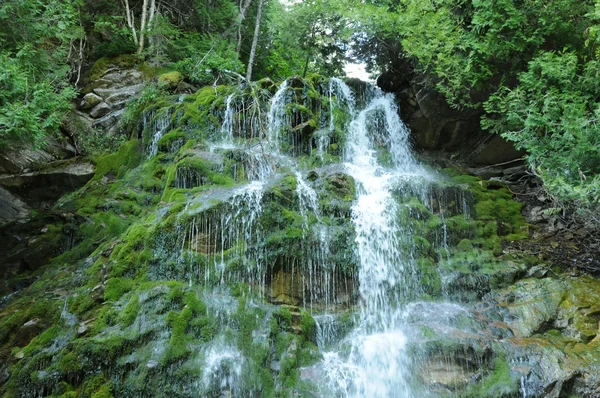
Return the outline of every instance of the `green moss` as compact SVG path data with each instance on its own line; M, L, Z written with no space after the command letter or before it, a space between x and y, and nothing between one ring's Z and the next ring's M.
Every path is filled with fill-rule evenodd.
M438 336L436 332L431 328L427 326L423 325L418 325L418 327L424 339L433 339L437 337Z
M25 355L30 355L38 351L43 348L47 347L58 337L59 329L57 325L51 327L35 338L23 349Z
M111 255L110 277L120 277L127 276L136 277L138 272L142 270L146 262L152 258L152 252L146 249L147 242L152 236L154 226L143 223L139 223L131 226L122 237L123 242L115 247Z
M422 257L417 260L417 264L419 271L419 275L422 288L424 293L432 297L438 297L441 295L442 289L441 277L437 268L436 265L431 258Z
M102 374L100 374L87 378L84 384L82 394L83 397L100 398L112 398L112 394L113 386L112 382L106 380Z
M107 282L104 295L105 300L117 300L132 289L134 285L134 281L130 279L124 278L110 278Z
M134 67L139 61L136 55L123 54L113 58L102 57L95 62L90 71L91 79L96 80L100 79L106 72L110 67L117 67L125 69Z
M168 313L167 318L167 323L171 330L171 336L167 350L163 359L167 363L187 357L190 352L188 344L194 337L187 333L187 328L195 329L195 333L200 335L201 339L207 341L214 336L214 330L209 327L210 321L206 316L206 305L199 299L196 291L189 291L183 294L183 287L177 285L170 291L169 296L170 300L178 301L183 299L185 306L179 313L173 310Z
M316 342L316 331L317 333L316 323L313 317L307 311L303 310L301 313L300 324L302 331L302 335L307 341L311 341Z
M473 244L471 240L467 239L463 239L458 243L457 248L458 250L467 252L473 250Z
M91 395L91 398L113 398L112 389L113 391L113 386L111 382L108 382L100 387L100 388Z
M79 315L83 314L89 310L95 305L95 301L93 297L89 294L78 294L74 299L71 306L71 310L74 314Z
M179 150L183 146L187 140L187 134L183 130L179 129L175 129L164 135L161 138L158 142L158 147L159 151L164 152L175 152Z
M57 364L56 365L57 370L63 374L68 375L74 375L82 371L83 367L83 364L81 360L75 352L69 352L60 356Z
M123 310L120 315L120 321L123 326L128 326L132 324L135 320L139 311L140 307L140 302L138 294L134 294L128 303Z
M180 72L176 71L167 72L162 74L158 77L158 82L159 86L169 89L175 89L183 80L183 76Z
M480 383L474 384L470 384L467 390L466 397L509 397L516 396L519 392L519 380L511 375L510 367L504 357L497 357L494 361L491 371Z
M99 180L103 177L112 172L116 176L122 166L124 166L128 169L131 169L139 165L142 158L142 153L137 140L131 140L122 145L116 153L101 157L95 160L96 168L95 174L92 180Z

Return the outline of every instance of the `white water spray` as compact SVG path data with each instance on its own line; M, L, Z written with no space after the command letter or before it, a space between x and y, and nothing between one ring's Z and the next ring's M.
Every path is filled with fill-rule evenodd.
M345 165L350 175L356 180L357 198L352 210L352 219L355 225L357 250L359 259L360 303L360 318L358 326L346 340L352 347L347 359L335 352L325 353L325 368L329 371L330 388L337 395L352 397L413 397L407 380L408 360L404 352L406 339L402 331L403 321L402 303L418 295L418 284L415 265L411 253L401 244L412 237L410 229L398 221L398 207L392 196L392 190L400 184L415 177L421 178L427 174L413 158L408 143L409 132L400 119L392 95L377 92L373 98L367 101L365 108L356 114L348 128ZM389 155L386 162L379 160L386 151Z

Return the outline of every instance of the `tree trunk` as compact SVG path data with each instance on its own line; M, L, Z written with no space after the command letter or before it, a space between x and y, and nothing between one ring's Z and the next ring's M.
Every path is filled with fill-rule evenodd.
M133 11L131 10L130 9L128 0L122 0L126 10L127 22L128 27L131 29L132 33L133 40L136 46L138 45L138 40L134 22Z
M143 3L142 9L142 13L140 29L140 38L138 48L138 52L137 50L138 55L142 53L144 48L145 42L145 35L147 26L148 8L148 0L144 0ZM154 3L154 0L152 0L152 3Z
M314 44L314 39L316 27L314 23L313 24L311 28L311 34L308 46L305 62L303 73L303 78L305 78L307 73L308 67L309 62L312 54L312 47Z
M253 0L240 0L239 12L237 17L234 23L225 30L221 35L221 37L226 37L230 34L233 29L237 27L239 32L242 24L245 19L245 15L252 1Z
M251 80L253 63L256 52L256 48L260 31L260 26L262 11L263 1L265 0L260 0L259 3L256 19L254 35L249 59L247 69L246 80L249 81Z

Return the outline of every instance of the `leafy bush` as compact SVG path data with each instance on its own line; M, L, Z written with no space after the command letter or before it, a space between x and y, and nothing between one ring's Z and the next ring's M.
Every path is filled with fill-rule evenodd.
M488 115L483 120L481 125L515 143L515 147L527 150L529 162L542 178L549 192L558 198L574 201L583 206L597 206L600 201L600 130L597 124L600 113L600 104L597 93L600 86L600 66L597 61L580 62L574 52L559 53L542 52L529 63L527 71L518 75L519 83L514 89L503 87L484 105Z

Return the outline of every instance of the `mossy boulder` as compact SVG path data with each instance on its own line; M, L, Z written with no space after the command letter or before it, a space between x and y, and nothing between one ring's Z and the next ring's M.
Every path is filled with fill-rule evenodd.
M180 84L183 80L183 76L180 72L176 71L164 73L158 77L158 85L163 88L169 90L175 90Z

